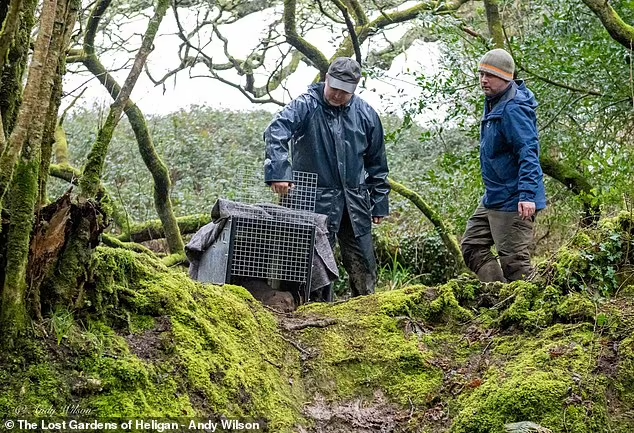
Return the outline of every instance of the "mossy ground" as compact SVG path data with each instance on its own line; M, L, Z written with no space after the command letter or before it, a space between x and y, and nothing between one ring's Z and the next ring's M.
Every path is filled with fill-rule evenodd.
M24 341L28 346L2 356L0 374L0 416L10 418L18 410L25 415L36 415L45 408L59 414L67 405L75 405L99 418L181 417L226 418L258 422L270 432L290 431L301 422L301 404L304 400L298 355L289 349L277 331L277 320L242 288L233 286L203 286L190 280L184 272L170 270L152 257L124 250L100 248L94 258L93 277L86 291L86 306L81 311L55 311L46 325L48 335Z
M556 433L634 432L634 291L627 273L632 260L631 226L623 216L577 238L552 261L541 266L540 276L531 283L485 284L463 277L438 287L413 286L331 305L314 304L303 307L291 318L273 316L239 286L203 286L189 280L185 273L168 269L154 257L125 250L100 248L94 258L83 307L74 311L58 310L49 315L37 338L26 339L16 351L0 355L0 416L9 417L17 410L33 415L40 408L61 409L74 404L98 417L224 417L259 421L267 432L348 432L503 433L505 423L532 421ZM306 321L307 326L290 331L278 326L278 320ZM613 269L614 274L597 272L601 266ZM560 264L573 256L570 267Z

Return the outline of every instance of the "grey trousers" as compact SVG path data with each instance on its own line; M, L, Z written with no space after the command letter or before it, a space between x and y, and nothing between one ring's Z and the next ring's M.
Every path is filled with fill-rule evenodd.
M344 212L340 226L337 233L329 233L329 241L333 251L337 241L339 244L344 268L348 274L351 292L352 297L374 293L377 279L377 266L371 232L355 238L355 236L348 213ZM322 293L317 293L311 294L311 300L317 301L328 302L332 301L333 293L332 294L333 285L332 284L320 289Z
M529 220L523 220L517 212L509 212L486 209L481 203L469 220L461 243L462 253L468 267L477 274L480 281L514 281L527 277L532 271L530 260L529 246L533 237L534 216ZM499 258L499 263L492 253L491 248L495 244Z

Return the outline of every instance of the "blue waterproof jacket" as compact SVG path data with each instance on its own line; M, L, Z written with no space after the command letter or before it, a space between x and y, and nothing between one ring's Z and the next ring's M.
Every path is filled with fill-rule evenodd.
M486 188L483 203L486 208L504 211L517 211L519 201L535 202L537 211L546 207L546 201L542 170L539 160L540 150L535 111L537 103L533 94L520 79L511 83L511 87L491 108L489 103L486 104L484 116L481 122L480 160L483 180Z
M359 236L371 232L372 216L383 217L389 215L388 196L390 189L388 181L388 169L384 141L384 132L379 116L369 104L355 95L345 107L333 107L323 99L324 82L309 87L308 91L287 105L274 119L264 132L265 147L265 180L268 184L278 181L292 181L292 170L318 174L318 183L315 212L329 216L329 231L338 232L344 209L348 211L355 235Z

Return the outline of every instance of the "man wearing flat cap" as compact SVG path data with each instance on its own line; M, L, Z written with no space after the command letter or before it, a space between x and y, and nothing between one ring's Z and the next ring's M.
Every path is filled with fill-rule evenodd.
M352 297L374 293L377 276L377 268L371 236L372 223L378 224L389 213L388 202L389 184L387 180L388 170L384 141L384 131L378 115L369 104L354 94L361 77L361 66L352 58L341 57L334 60L330 66L324 82L310 86L308 91L289 103L274 119L264 132L265 148L265 180L277 194L286 195L292 188L293 171L309 172L318 174L315 212L328 216L329 239L332 248L339 243L344 267L348 273ZM332 286L327 286L312 294L311 300L332 301Z
M481 122L480 155L481 171L485 187L485 194L475 212L469 220L461 245L465 262L478 276L481 281L513 281L525 278L532 273L529 248L533 236L533 226L537 212L546 207L546 201L542 170L539 159L540 150L535 111L537 103L533 94L522 80L514 80L515 65L512 56L503 49L494 49L484 55L479 64L480 84L486 98L484 115ZM490 250L494 244L497 250L499 262Z

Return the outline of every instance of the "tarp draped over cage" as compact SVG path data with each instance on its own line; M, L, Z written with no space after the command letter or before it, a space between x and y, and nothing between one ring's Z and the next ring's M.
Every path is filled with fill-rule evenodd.
M218 199L212 210L212 222L199 230L185 248L190 262L190 276L199 281L220 284L227 283L245 278L269 282L273 288L282 288L282 283L291 283L303 289L304 299L308 299L308 291L316 290L329 284L338 278L338 270L328 238L327 216L314 213L317 188L317 175L313 173L293 172L293 188L286 194L281 196L274 193L260 181L254 181L254 177L239 173L236 178L237 189L232 200Z

